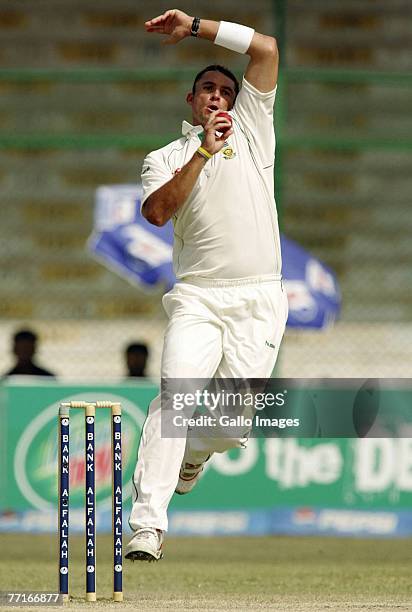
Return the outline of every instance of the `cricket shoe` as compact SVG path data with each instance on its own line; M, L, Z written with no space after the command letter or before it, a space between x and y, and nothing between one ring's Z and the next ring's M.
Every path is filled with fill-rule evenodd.
M182 464L179 474L179 479L175 491L177 494L182 495L189 493L194 487L198 481L202 472L203 472L205 463L209 459L211 455L209 455L205 460L205 461L199 464L191 464L186 462Z
M144 561L153 562L162 559L163 555L162 551L163 537L163 533L161 530L153 528L141 528L136 531L134 536L127 545L125 549L125 558L134 561Z

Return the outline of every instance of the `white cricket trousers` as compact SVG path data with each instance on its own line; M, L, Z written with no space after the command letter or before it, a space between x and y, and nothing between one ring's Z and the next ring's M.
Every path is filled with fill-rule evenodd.
M161 368L161 378L269 378L274 368L286 322L288 309L286 292L280 280L270 280L266 281L245 279L237 282L225 281L205 282L206 287L184 282L177 283L173 289L163 297L163 304L169 320L165 335ZM142 432L133 482L133 504L129 522L133 531L146 526L168 531L167 509L177 484L182 460L195 464L202 462L213 452L222 452L228 448L244 446L244 440L204 438L203 445L197 440L195 449L190 438L186 440L184 427L180 438L161 437L161 403L159 395L151 402Z

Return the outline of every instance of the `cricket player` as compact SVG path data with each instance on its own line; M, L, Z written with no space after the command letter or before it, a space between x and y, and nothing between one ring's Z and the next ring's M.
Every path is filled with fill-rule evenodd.
M240 88L235 76L227 69L218 65L208 66L198 74L186 101L191 110L192 124L183 120L182 137L145 157L142 170L142 213L149 222L161 226L172 218L175 234L173 257L177 284L162 300L169 319L164 341L161 369L162 379L219 378L269 378L274 367L287 318L287 298L282 286L280 242L274 195L274 167L275 141L273 117L278 68L278 52L275 39L238 24L205 20L188 15L179 10L169 10L145 24L146 32L167 35L166 43L175 44L188 37L201 38L239 53L247 54L250 59ZM163 536L168 527L167 508L173 493L187 494L198 480L205 462L213 453L244 446L245 439L206 439L195 442L190 438L161 436L161 402L159 396L151 402L142 433L134 479L134 494L130 522L134 534L126 549L126 559L151 561L161 559Z

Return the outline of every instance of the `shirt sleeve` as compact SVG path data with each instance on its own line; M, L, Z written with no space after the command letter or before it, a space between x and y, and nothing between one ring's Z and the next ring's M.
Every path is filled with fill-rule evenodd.
M275 153L275 140L273 111L276 94L276 87L270 92L261 92L243 78L242 86L236 100L233 111L234 115L247 135L249 140L253 143L263 168L273 165Z
M141 181L143 192L141 202L141 207L149 196L166 183L173 178L173 174L164 162L163 157L155 152L151 152L144 160L141 173Z

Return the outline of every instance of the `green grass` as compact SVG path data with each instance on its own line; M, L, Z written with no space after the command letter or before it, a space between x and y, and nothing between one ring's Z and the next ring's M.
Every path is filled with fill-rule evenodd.
M270 537L248 538L168 538L165 545L165 559L156 564L124 562L124 604L111 603L111 539L102 535L97 542L97 586L99 602L97 607L145 610L305 610L412 610L412 582L411 578L412 540L363 540L310 537L302 538ZM0 534L0 590L55 590L57 581L57 559L56 538L45 536ZM70 556L70 583L73 599L66 609L76 610L96 605L84 603L84 542L82 537L72 537Z

